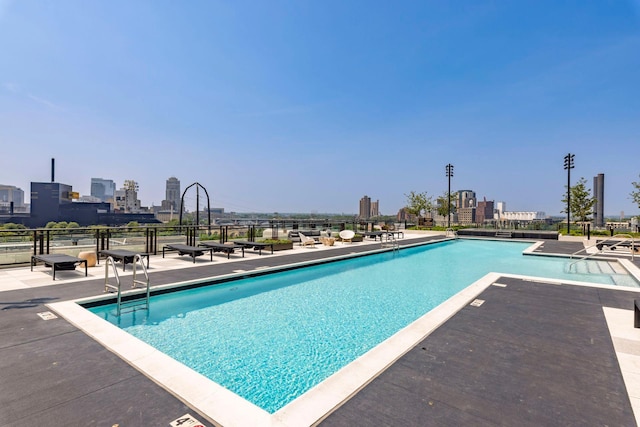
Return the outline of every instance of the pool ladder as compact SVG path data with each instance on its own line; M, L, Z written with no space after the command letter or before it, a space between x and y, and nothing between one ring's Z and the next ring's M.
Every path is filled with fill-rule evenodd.
M387 233L386 235L386 239L381 238L381 245L383 248L387 247L391 247L393 251L394 252L399 251L399 245L393 233Z
M121 281L115 265L113 257L108 257L105 263L105 292L117 292L117 316L119 317L125 308L128 312L140 309L149 310L150 286L150 282L148 274L141 255L136 253L133 260L133 269L132 284L131 289L136 288L138 284L146 286L146 294L142 297L133 297L122 302L122 292ZM116 285L109 284L109 266L111 266L116 281ZM137 280L137 267L139 264L142 268L145 280Z

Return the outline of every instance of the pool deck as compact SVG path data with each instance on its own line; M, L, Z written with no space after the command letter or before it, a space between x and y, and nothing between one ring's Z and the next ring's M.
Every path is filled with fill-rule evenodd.
M504 425L637 425L634 410L640 415L640 329L633 329L633 302L640 294L633 290L542 281L502 276L470 299L484 301L480 306L467 304L449 315L445 322L318 423L323 426L345 426ZM51 426L165 426L188 413L208 427L214 425L206 415L187 405L61 317L45 320L37 314L50 311L46 304L103 294L104 274L103 265L91 269L87 278L79 271L58 271L54 283L47 267L36 267L33 272L27 267L0 270L0 426L46 425ZM194 265L189 258L152 256L149 270L152 285L194 281L207 277L243 273L380 249L379 241L329 247L301 248L272 255L248 251L245 258L216 255L211 263L208 256L199 257ZM543 254L570 254L585 246L581 240L546 241L536 252ZM402 245L437 239L445 236L409 234L398 242ZM638 256L633 263L640 268Z

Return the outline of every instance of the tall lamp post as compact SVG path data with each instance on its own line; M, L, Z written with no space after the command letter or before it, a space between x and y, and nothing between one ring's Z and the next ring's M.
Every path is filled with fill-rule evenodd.
M450 228L450 223L451 197L450 199L451 191L451 177L453 176L453 172L454 166L451 164L447 164L446 167L446 175L448 178L448 197L447 201L448 207L448 215L447 228Z
M567 235L570 235L570 194L571 190L570 185L570 170L574 168L574 154L568 153L564 158L564 169L567 170L568 181L567 188Z

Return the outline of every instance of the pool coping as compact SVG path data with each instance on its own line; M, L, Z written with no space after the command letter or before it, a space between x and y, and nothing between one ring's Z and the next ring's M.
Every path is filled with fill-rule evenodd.
M499 277L512 277L539 282L557 284L566 284L638 291L636 288L595 284L591 283L498 273L488 273L366 353L344 367L319 384L273 414L269 413L157 350L83 308L78 304L99 300L106 297L90 297L46 305L78 328L169 392L205 416L210 422L226 426L262 425L279 426L313 425L319 423L334 410L368 384L382 372L464 307L470 303L489 286L495 283ZM318 263L312 261L264 269L260 273L297 267ZM188 281L177 284L163 285L157 288L174 287L188 285ZM335 257L331 260L350 258L357 255L350 254ZM226 276L244 277L251 274L246 272ZM366 253L385 252L381 250ZM322 262L332 262L327 258Z

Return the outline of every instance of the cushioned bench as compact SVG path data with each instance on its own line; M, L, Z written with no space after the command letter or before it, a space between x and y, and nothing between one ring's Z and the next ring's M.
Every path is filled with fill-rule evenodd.
M200 246L212 249L214 253L215 252L222 252L226 254L229 260L231 254L235 252L235 245L221 244L223 243L204 241L206 242L200 242L199 245ZM242 255L244 258L244 247L242 247Z
M103 250L99 251L98 263L101 256L108 257L112 257L115 261L119 261L123 263L123 271L125 271L126 263L133 263L134 258L136 254L140 255L142 258L146 257L147 263L146 267L149 268L149 253L137 253L132 251L126 250Z
M261 252L263 248L270 247L271 249L271 254L273 254L273 249L274 245L271 243L256 242L242 241L233 241L234 245L243 249L243 257L244 255L244 248L254 249L259 251L259 255L261 255Z
M85 276L88 276L87 265L87 260L63 254L47 254L45 255L31 255L31 271L33 271L33 267L39 262L43 262L45 266L52 268L53 276L53 280L55 280L56 270L66 271L75 270L77 265L84 264L85 268Z
M602 250L604 247L608 247L611 250L616 250L616 248L625 248L631 250L632 245L632 241L622 240L596 240L596 246L598 250ZM640 252L640 245L634 242L633 247L634 252Z
M163 259L165 256L165 252L177 251L180 256L184 255L188 255L192 257L193 263L195 263L196 257L203 255L206 251L210 252L210 258L213 262L213 248L207 248L195 246L186 245L182 244L168 244L163 247Z

